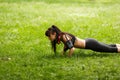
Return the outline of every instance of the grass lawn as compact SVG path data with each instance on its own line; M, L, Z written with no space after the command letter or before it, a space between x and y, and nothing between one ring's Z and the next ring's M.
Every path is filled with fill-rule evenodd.
M65 57L60 54L62 50L63 44L60 44L57 48L57 53L56 57L51 49L49 40L45 36L45 31L53 24L57 26L63 31L71 33L78 37L83 39L88 38L94 38L102 42L110 44L111 43L120 43L120 0L85 0L87 1L81 0L26 0L0 0L0 80L120 80L120 54L114 53L103 53L95 52L90 50L76 49L72 57L71 58Z

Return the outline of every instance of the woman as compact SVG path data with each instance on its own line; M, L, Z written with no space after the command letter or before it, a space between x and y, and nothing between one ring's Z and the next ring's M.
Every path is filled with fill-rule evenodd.
M60 44L60 42L63 42L64 43L63 54L62 52L63 56L65 52L69 49L69 53L68 56L72 56L73 52L74 52L74 48L75 48L90 49L94 51L101 52L106 52L115 53L113 52L119 53L120 51L120 44L109 44L111 45L101 43L94 39L88 38L84 40L82 39L80 39L71 34L64 32L63 32L54 25L52 25L45 33L45 34L49 39L51 42L52 47L55 53L56 53L56 44Z

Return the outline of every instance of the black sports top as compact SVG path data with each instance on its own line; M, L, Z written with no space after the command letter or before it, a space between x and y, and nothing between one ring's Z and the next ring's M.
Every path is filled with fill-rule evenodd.
M71 34L67 33L68 35L72 37L73 38L69 41L71 41L73 45L73 47L76 39L75 36L74 36ZM71 48L68 47L68 45L66 41L65 43L66 47L64 48L64 52L65 51Z
M67 34L69 35L73 38L71 40L73 44L74 45L76 39L75 36L71 35L73 34Z

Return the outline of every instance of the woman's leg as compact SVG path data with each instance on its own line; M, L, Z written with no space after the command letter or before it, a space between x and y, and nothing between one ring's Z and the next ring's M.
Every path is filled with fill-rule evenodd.
M120 53L120 44L110 44L109 46L113 47L117 47L118 52Z
M97 41L98 40L88 38L87 40L86 38L86 47L84 48L89 49L100 52L118 52L119 50L116 45L117 44L109 45L105 44Z

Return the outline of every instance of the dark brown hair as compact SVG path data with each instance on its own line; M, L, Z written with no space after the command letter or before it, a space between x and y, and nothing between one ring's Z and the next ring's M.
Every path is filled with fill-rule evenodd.
M75 36L69 33L63 32L57 27L57 26L53 25L49 28L48 29L45 33L46 36L50 37L50 34L54 34L52 33L56 32L56 39L53 41L51 41L52 48L54 51L55 54L56 52L56 45L58 42L58 36L61 34L67 34L71 36L73 38L75 38Z
M57 28L57 26L53 25L49 28L48 29L45 33L45 35L49 37L52 32L52 35L55 31L56 33L56 39L53 41L51 41L52 48L54 51L55 54L56 52L56 45L58 37L58 35L60 35L62 33L60 29Z

